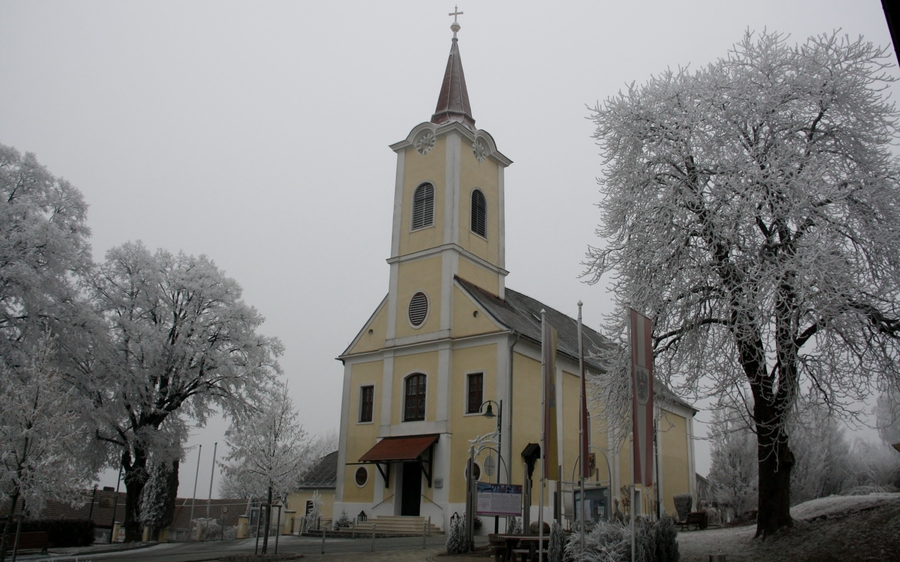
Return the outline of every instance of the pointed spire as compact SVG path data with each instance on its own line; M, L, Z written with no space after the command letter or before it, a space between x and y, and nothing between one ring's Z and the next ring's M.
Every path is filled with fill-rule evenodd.
M460 28L456 16L463 14L456 8L450 15L454 16L454 21L451 27L453 35L450 53L440 93L435 112L431 119L431 123L442 124L456 121L475 131L475 121L472 116L463 69L459 52L457 34Z

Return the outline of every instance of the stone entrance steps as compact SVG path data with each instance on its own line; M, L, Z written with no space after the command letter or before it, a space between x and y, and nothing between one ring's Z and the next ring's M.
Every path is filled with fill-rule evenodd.
M399 536L421 536L428 525L427 518L419 516L380 516L371 518L367 521L357 523L355 531L358 534L362 534L371 533L374 525L376 535ZM428 529L428 534L443 534L443 530L438 526L432 523Z

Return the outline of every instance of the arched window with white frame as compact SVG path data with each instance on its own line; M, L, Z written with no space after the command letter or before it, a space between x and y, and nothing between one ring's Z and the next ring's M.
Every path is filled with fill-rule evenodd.
M411 226L412 230L433 226L434 206L434 186L429 183L423 183L416 188L413 199L412 217Z
M483 237L486 237L486 199L481 190L476 189L472 191L471 200L471 212L470 227L471 231Z
M426 375L419 373L409 375L405 380L404 391L404 421L421 421L425 419L426 394Z

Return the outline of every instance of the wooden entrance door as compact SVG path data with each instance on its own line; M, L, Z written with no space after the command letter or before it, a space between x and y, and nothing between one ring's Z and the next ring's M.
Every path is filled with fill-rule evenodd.
M422 473L421 466L415 462L408 462L403 464L402 484L401 493L401 515L406 516L420 516L420 504Z

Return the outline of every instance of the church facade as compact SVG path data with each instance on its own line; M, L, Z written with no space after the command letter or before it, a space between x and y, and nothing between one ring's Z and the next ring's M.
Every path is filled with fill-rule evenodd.
M453 515L465 513L467 464L472 439L493 433L492 444L477 453L474 477L481 482L525 484L542 431L541 311L558 332L556 375L558 441L554 444L563 471L545 490L544 502L535 491L524 508L535 521L539 504L546 506L544 518L574 518L573 481L579 454L580 385L576 320L506 286L504 214L505 169L513 162L500 152L491 134L474 126L454 24L454 37L436 109L430 120L414 127L405 139L390 146L397 155L388 293L339 359L344 363L344 373L334 515L423 516L446 530ZM692 418L695 410L669 393L658 400L658 418L667 420L656 444L659 496L666 511L674 514L673 494L694 493ZM597 467L587 484L596 500L594 515L608 516L620 487L630 483L630 457L624 450L610 450L612 441L600 419L591 423L591 441ZM601 335L584 327L585 355L595 355L605 343ZM653 490L644 491L638 512L652 513ZM588 377L604 376L601 364L586 362ZM485 417L488 407L496 417Z

